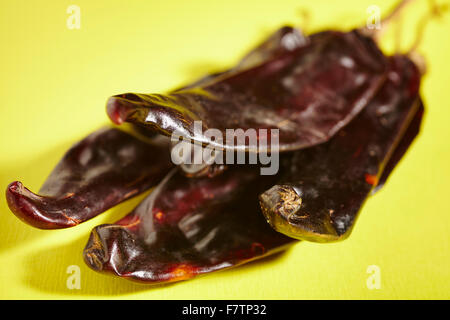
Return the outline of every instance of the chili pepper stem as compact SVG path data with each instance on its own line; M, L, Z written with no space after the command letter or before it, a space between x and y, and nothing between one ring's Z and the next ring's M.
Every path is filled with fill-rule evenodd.
M430 21L434 18L440 18L444 12L448 9L448 3L440 5L436 4L435 0L428 0L430 9L423 16L420 20L417 26L416 37L411 47L408 51L408 54L416 50L422 41L426 27Z
M426 73L426 65L424 57L418 53L417 54L417 49L422 42L425 30L429 22L434 18L440 18L444 11L448 10L448 3L440 5L437 5L435 0L429 0L429 9L422 17L419 21L417 26L416 37L413 43L410 48L406 53L410 58L416 64L420 71L422 75Z

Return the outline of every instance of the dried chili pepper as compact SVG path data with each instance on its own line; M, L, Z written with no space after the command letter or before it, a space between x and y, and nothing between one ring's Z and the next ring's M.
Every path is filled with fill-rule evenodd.
M115 224L100 225L94 229L84 251L84 257L87 264L95 270L113 274L133 280L154 283L170 282L188 279L198 275L234 266L269 255L284 249L297 241L274 231L265 221L258 206L257 195L274 181L274 177L260 176L258 169L247 167L234 167L213 178L188 178L179 173L171 173L135 210Z
M128 93L111 97L107 105L108 116L116 123L128 122L152 137L153 143L147 144L115 129L97 132L83 140L69 151L51 174L37 196L17 182L11 183L7 190L7 200L12 211L24 221L41 228L61 228L75 225L156 184L166 176L149 196L129 214L114 224L100 225L93 230L84 251L85 262L95 270L153 284L185 280L201 274L232 267L282 250L301 239L320 242L341 240L349 235L362 205L368 196L383 185L418 133L424 109L418 93L421 75L415 64L406 56L385 57L372 39L373 33L356 30L349 32L325 31L306 37L297 29L286 27L280 29L247 55L234 68L210 75L165 95ZM228 141L217 141L193 131L192 123L196 120L203 120L203 129L213 128L225 133L225 129L280 129L280 172L275 176L260 176L258 166L229 166L226 172L223 166L195 168L195 174L206 171L206 178L189 178L182 175L180 169L171 169L168 141L159 141L153 136L155 132L167 135L177 132L195 141L238 152L254 151L249 144L228 145ZM268 136L258 136L259 140L270 141Z
M286 151L308 147L326 141L360 112L385 80L387 61L371 38L363 36L359 31L344 33L333 31L321 32L304 39L299 36L293 38L293 29L285 28L249 54L237 67L216 76L205 78L195 84L166 94L141 94L127 93L111 97L107 104L108 114L113 122L120 124L126 121L145 126L167 135L177 132L189 139L220 148L241 151L254 151L255 146L243 141L237 144L214 140L203 134L195 132L192 123L197 120L202 120L203 129L214 128L226 135L226 129L279 129L279 150ZM283 31L287 33L294 39L291 51L282 40ZM270 137L258 136L259 141L270 141ZM257 151L264 152L271 147L264 148L260 144Z
M300 150L293 154L289 165L290 171L284 174L279 183L259 196L265 217L275 230L294 238L320 242L326 242L344 239L349 235L359 210L369 194L377 184L385 167L418 111L421 104L418 95L420 72L413 62L405 56L395 56L390 59L390 70L388 80L380 91L359 116L328 142L312 148ZM416 122L412 129L412 134L417 127ZM401 144L398 155L402 155ZM408 136L404 144L408 144ZM398 157L392 161L398 161Z
M54 229L74 226L93 217L125 200L142 192L157 184L172 167L169 155L169 143L166 138L158 137L153 138L151 143L146 143L141 141L129 134L116 129L103 129L93 133L72 147L57 165L43 185L38 194L33 193L16 180L7 187L6 196L8 204L12 212L23 221L33 226L44 229Z

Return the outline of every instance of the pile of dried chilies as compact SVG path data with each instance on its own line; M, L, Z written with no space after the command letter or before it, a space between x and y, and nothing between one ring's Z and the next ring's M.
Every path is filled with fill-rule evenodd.
M371 35L358 30L348 32L326 31L306 36L297 29L284 26L247 55L234 68L207 77L167 94L141 94L127 93L111 97L107 104L107 112L114 124L129 123L138 131L147 133L145 139L114 128L107 128L93 133L69 149L36 195L17 181L10 184L6 192L9 207L15 215L30 225L44 229L55 229L75 226L134 196L154 187L153 191L129 214L114 224L100 225L93 230L84 251L85 261L92 269L147 283L158 283L183 280L202 274L242 264L280 251L300 240L327 242L345 239L351 231L362 205L369 195L382 186L419 131L424 108L419 95L421 72L408 54L387 56L382 53ZM227 128L279 129L280 169L276 175L261 176L258 165L208 166L197 172L183 173L183 169L172 164L170 157L171 144L167 136L178 130L197 142L204 143L206 138L193 134L192 123L201 119L206 128L216 128L224 133ZM246 145L237 145L236 151L249 151Z

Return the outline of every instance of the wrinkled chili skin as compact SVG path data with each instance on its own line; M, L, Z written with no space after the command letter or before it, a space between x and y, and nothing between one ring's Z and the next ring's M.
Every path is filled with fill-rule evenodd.
M218 141L194 131L193 121L202 120L203 132L209 128L219 129L225 138L227 129L279 129L279 151L289 151L312 146L326 141L356 116L373 96L385 80L387 68L387 61L374 42L357 31L345 33L334 31L321 32L305 38L288 29L284 33L280 31L244 58L235 68L215 76L206 77L195 84L167 94L143 94L127 93L114 96L108 100L107 111L110 118L116 124L127 122L142 125L166 135L176 132L187 138L216 147L237 151L264 152L270 149L270 130L258 136L258 149L250 142L231 143L224 140ZM279 48L283 34L293 37L295 45L291 48ZM261 146L261 141L268 141L266 146Z
M54 169L41 188L38 194L33 193L20 182L16 181L11 183L6 189L6 198L10 209L21 220L35 227L43 229L54 229L71 227L92 218L123 201L144 191L157 184L170 169L172 165L169 155L170 148L168 139L161 137L154 137L152 142L146 143L141 141L129 134L113 128L107 128L95 132L76 144L67 152Z
M167 94L143 94L127 93L111 97L107 104L108 115L115 124L127 122L153 142L147 144L115 129L96 132L70 149L44 184L38 194L34 194L17 181L9 185L6 193L9 206L20 219L38 228L51 229L74 226L159 183L155 190L130 213L116 223L98 226L92 232L83 253L85 262L94 270L150 284L173 282L236 266L283 250L300 239L319 242L337 241L348 237L361 207L369 194L381 187L419 132L423 109L418 93L420 73L412 62L404 56L385 57L372 39L356 31L347 32L325 31L306 37L297 29L286 27L276 32L229 70L207 76ZM280 129L280 171L277 176L261 176L257 166L212 166L184 175L170 163L170 145L157 138L158 134L170 135L175 131L196 141L239 152L255 152L254 146L218 144L192 131L194 120L203 120L203 130L216 127L225 135L225 129ZM270 142L269 136L260 136L258 140Z
M349 235L362 205L370 193L378 183L383 170L411 123L421 106L418 92L420 81L420 74L413 62L404 56L395 56L390 59L391 67L386 84L360 115L327 143L311 148L294 152L290 161L290 170L277 185L266 191L260 197L261 207L267 220L275 230L294 238L318 242L327 242L341 240Z
M153 284L171 282L189 279L195 276L235 266L278 252L297 241L272 230L260 212L257 199L258 193L274 183L274 177L259 175L258 169L248 166L230 168L221 175L211 178L188 178L177 172L155 189L135 210L115 224L97 226L92 232L84 251L85 262L94 270L116 275L132 280Z

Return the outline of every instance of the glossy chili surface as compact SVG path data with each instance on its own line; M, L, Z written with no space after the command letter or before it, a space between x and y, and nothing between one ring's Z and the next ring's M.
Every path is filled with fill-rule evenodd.
M155 137L148 143L141 141L129 134L116 129L105 128L93 133L72 147L64 156L51 173L37 194L33 193L19 181L11 182L6 191L6 196L9 207L14 214L23 221L33 226L44 229L53 229L71 227L92 218L119 203L144 191L157 184L172 167L169 154L169 140L163 137Z
M220 148L242 151L263 152L270 150L271 129L278 129L279 151L286 151L309 147L326 141L356 116L367 104L385 80L388 62L371 38L365 37L357 31L348 32L326 31L306 37L294 29L285 28L280 30L246 56L237 66L226 72L207 77L168 94L145 94L127 93L114 96L108 100L107 111L111 120L117 124L129 122L143 126L169 136L174 132L192 140ZM266 129L266 133L258 131L257 142L226 140L226 129ZM217 128L222 134L223 139L212 138L203 131ZM200 120L202 132L195 131L193 123Z
M296 241L273 230L265 221L258 206L258 193L273 183L273 177L260 176L257 168L247 167L230 168L221 175L211 178L188 178L173 170L160 185L132 212L115 224L97 226L92 232L83 254L86 262L94 270L113 274L130 279L154 284L184 280L203 274L239 265L282 250Z

